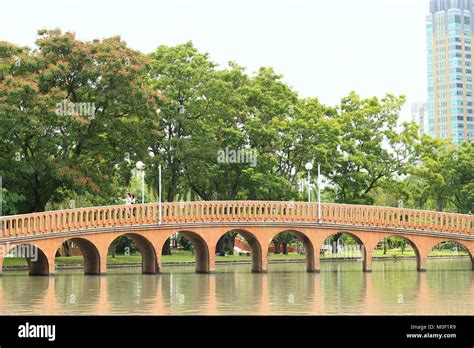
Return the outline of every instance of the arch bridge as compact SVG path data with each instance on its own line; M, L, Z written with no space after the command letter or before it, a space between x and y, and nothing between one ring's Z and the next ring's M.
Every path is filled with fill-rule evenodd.
M474 253L474 215L468 215L386 207L339 204L321 204L319 217L317 203L256 201L205 201L134 205L121 205L74 209L2 217L0 236L0 270L6 253L14 248L23 247L26 251L30 246L38 250L37 258L27 257L31 275L54 275L56 251L66 241L72 241L80 248L84 258L84 270L86 274L105 274L107 269L106 258L111 243L120 236L126 235L136 243L142 255L142 269L144 273L158 273L161 269L161 254L166 241L170 236L178 232L184 235L193 243L196 253L196 271L204 273L214 272L216 247L220 238L229 232L236 231L246 239L251 248L252 272L267 272L267 251L273 238L281 232L292 232L304 243L308 271L317 272L320 268L320 249L327 238L336 233L349 233L362 247L363 271L372 271L372 252L385 237L396 236L405 238L415 250L418 271L426 270L427 255L439 242L454 241L465 247L472 261Z

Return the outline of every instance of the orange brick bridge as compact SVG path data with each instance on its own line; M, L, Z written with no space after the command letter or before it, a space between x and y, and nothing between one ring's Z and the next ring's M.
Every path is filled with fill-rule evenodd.
M363 270L371 271L373 250L385 237L396 236L405 238L415 250L418 270L425 270L428 253L440 242L456 241L467 249L471 258L474 253L474 216L439 212L384 207L335 204L322 204L319 218L317 203L249 201L207 201L203 202L192 202L134 205L121 205L75 209L1 217L0 252L0 270L7 251L20 246L37 247L38 257L28 260L31 275L55 274L55 253L64 241L72 241L80 248L84 258L84 270L86 274L105 274L107 269L106 258L110 244L119 236L126 235L136 243L142 254L142 269L144 273L157 273L161 270L160 255L167 239L176 232L185 235L194 245L196 252L196 271L206 273L215 271L215 251L219 239L229 232L236 231L245 238L252 250L252 272L266 272L268 248L273 238L281 232L292 232L303 242L306 253L308 271L320 271L320 249L326 239L336 233L348 233L362 246Z

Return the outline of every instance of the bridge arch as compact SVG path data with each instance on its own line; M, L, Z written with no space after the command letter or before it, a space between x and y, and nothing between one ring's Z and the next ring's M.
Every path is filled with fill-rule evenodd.
M415 252L416 262L416 269L419 271L425 271L426 269L426 255L422 255L419 247L412 238L410 238L404 235L389 234L380 239L378 239L378 241L370 251L370 265L372 262L372 252L382 243L387 243L389 237L396 237L402 239L411 246L414 252Z
M106 262L106 260L101 260L99 252L95 244L89 240L84 238L78 238L72 238L62 241L55 250L60 249L64 242L71 242L78 247L83 257L84 261L84 274L89 275L100 275L100 266L101 262Z
M456 240L445 239L447 240L437 241L436 241L434 245L433 244L429 250L428 257L431 257L430 253L432 253L436 247L443 243L444 243L448 242L456 244L460 247L457 251L465 252L469 258L471 263L471 267L473 271L474 269L474 257L473 252L469 249L468 245L460 241Z
M255 234L247 230L239 228L228 230L221 234L217 239L216 250L213 250L215 254L217 251L217 246L222 238L226 235L230 233L235 232L242 236L250 247L251 251L252 265L252 272L258 273L267 271L266 267L266 263L267 249L264 254L263 252L261 243Z
M176 232L178 233L187 238L192 244L196 253L195 257L196 265L196 273L209 273L212 271L211 266L210 256L208 243L206 241L201 235L193 231L187 230L181 230ZM169 234L165 239L165 241L172 236L175 232ZM162 254L165 244L164 242L161 248L161 254Z
M49 274L50 264L46 253L39 247L35 244L25 243L15 245L8 250L6 254L9 254L13 253L13 257L17 257L26 259L28 265L29 271L29 275L36 276L48 276ZM2 269L3 269L5 257L0 259Z
M308 272L314 272L316 268L316 256L315 252L316 252L314 245L310 238L305 233L295 229L288 229L286 230L279 231L271 235L270 242L266 249L267 250L271 249L271 244L274 243L275 238L276 238L283 233L289 233L295 236L298 240L302 242L304 247L306 257L307 269ZM317 251L319 254L319 249Z
M339 237L344 235L348 236L357 244L360 249L360 256L362 257L363 267L363 271L371 272L371 258L368 253L367 242L363 236L363 233L354 232L350 231L336 231L327 235L324 239L322 243L319 248L319 252L322 250L326 250L328 244L327 242L330 238L334 237L339 236ZM330 251L332 254L335 250L338 253L338 249L333 250L338 247L337 239L335 243L331 243L330 247L331 247ZM358 250L354 250L352 257L358 257L359 255ZM348 256L351 257L351 255Z
M114 238L109 244L108 248L109 252L112 246L113 248L113 244L119 237L126 237L132 240L135 244L139 250L142 258L142 272L145 274L156 274L159 270L159 266L157 254L155 248L150 240L144 236L140 234L131 232L127 232L119 235ZM106 263L106 260L102 261Z

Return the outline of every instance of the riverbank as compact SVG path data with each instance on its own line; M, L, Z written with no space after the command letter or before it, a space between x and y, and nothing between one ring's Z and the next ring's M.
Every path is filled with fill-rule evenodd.
M136 255L117 255L115 258L111 256L107 256L107 266L110 268L139 267L141 264L141 254ZM163 255L161 261L163 265L182 266L189 266L195 264L195 255L188 251L174 253L171 255ZM413 250L405 250L402 254L401 250L393 249L388 251L385 255L382 250L374 250L373 257L374 261L391 259L395 260L410 259L417 258ZM306 261L306 254L290 253L286 255L282 254L268 254L268 264L277 263L298 263ZM56 269L74 269L83 267L83 256L72 256L70 257L56 257ZM360 252L348 252L344 253L327 255L321 255L321 262L353 261L362 259ZM245 255L229 255L227 256L216 256L216 264L247 264L251 263L251 256ZM25 270L29 268L25 259L13 258L5 258L3 268L4 271L13 270ZM456 255L452 251L440 250L435 250L430 253L430 257L437 258L468 257L468 253L460 252Z

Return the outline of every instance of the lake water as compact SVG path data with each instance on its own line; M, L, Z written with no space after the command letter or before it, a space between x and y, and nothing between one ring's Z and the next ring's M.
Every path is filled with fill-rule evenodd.
M195 274L192 266L165 266L161 275L142 275L139 268L112 269L104 276L84 276L81 270L59 270L54 277L31 277L25 272L4 272L0 279L0 315L92 315L101 314L124 315L328 315L362 315L366 314L399 315L421 314L448 315L474 315L474 274L469 258L427 260L427 272L417 272L415 260L390 260L373 262L373 273L363 273L361 262L322 262L321 273L306 273L304 263L269 264L268 274L250 273L250 264L236 265L218 265L214 274Z

